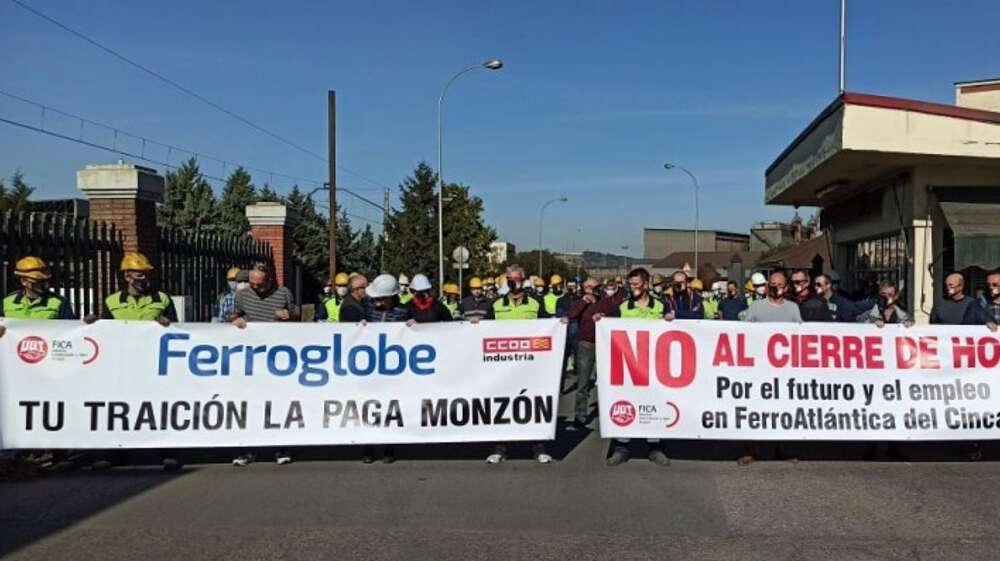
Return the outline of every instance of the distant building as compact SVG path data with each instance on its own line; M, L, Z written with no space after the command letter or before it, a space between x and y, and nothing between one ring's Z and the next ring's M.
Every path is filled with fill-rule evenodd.
M495 241L490 244L490 252L488 256L488 262L494 265L498 265L507 261L516 254L516 249L514 245L506 241Z
M800 218L797 214L791 223L775 222L761 222L754 224L750 232L750 252L765 252L774 251L784 247L791 246L813 238L818 235L818 217L814 216L805 224Z
M820 222L834 268L841 274L843 287L859 294L870 294L876 282L891 279L901 286L904 306L920 322L926 322L948 272L959 271L965 275L969 294L985 289L985 272L1000 267L1000 120L1000 79L955 83L955 105L849 92L841 94L802 131L765 171L765 198L766 204L822 207Z
M654 228L643 228L644 261L655 262L675 252L695 251L695 231L690 229ZM727 251L734 252L749 251L750 236L746 234L713 230L700 230L698 234L698 252Z

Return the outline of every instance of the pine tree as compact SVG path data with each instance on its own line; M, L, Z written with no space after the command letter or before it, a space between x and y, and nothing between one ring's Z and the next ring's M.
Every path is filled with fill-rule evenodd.
M283 198L274 190L270 186L266 181L257 194L257 202L282 202Z
M316 211L315 204L295 185L282 202L297 215L298 220L292 230L293 251L297 261L304 268L304 281L309 281L304 288L306 294L311 294L318 291L326 281L329 255L327 219Z
M221 234L234 237L244 237L248 235L249 229L249 223L246 217L246 207L257 202L257 192L250 175L243 167L238 167L227 179L218 207L219 222L217 230Z
M405 179L399 186L401 209L390 213L385 226L391 252L386 253L386 269L394 274L404 273L411 276L421 272L433 277L437 269L437 201L434 188L438 175L423 161L416 167L412 176Z
M358 234L355 242L351 249L351 255L355 262L355 265L352 269L365 275L369 278L374 278L380 271L380 246L370 225L366 224L364 229Z
M10 180L12 185L8 190L0 180L0 211L19 212L25 211L34 189L26 184L23 178L23 174L18 170L13 175Z
M210 233L215 230L217 222L217 212L216 203L212 189L201 173L197 161L192 157L178 168L167 173L164 201L159 210L159 222L161 226L197 233Z

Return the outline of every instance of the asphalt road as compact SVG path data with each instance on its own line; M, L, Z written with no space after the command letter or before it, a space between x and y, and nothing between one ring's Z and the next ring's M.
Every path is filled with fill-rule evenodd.
M173 475L152 468L118 468L106 473L77 472L0 483L0 559L66 560L317 559L493 560L504 559L659 559L863 560L1000 559L1000 471L995 461L967 462L950 461L878 462L831 460L863 457L864 447L811 446L800 455L826 460L764 461L742 468L730 459L740 448L681 442L672 449L682 458L661 469L640 457L617 469L603 466L607 445L593 434L583 438L564 438L557 454L562 460L546 467L521 458L499 466L485 466L476 447L403 448L395 465L363 465L355 459L356 450L340 450L331 457L314 450L287 467L260 462L242 470L207 458ZM948 456L954 451L923 448L910 450L919 459Z

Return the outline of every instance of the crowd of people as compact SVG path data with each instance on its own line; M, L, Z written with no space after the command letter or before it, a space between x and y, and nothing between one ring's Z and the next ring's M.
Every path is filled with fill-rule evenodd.
M500 277L469 277L464 293L459 285L447 282L438 295L426 274L379 275L370 281L362 273L335 274L315 307L315 321L360 323L391 322L419 323L559 318L568 328L563 372L575 375L575 407L571 430L585 431L593 421L592 394L596 377L595 324L605 317L668 321L708 320L762 322L847 322L913 325L911 314L900 304L899 286L890 280L879 283L876 293L854 300L840 289L837 273L812 274L804 270L753 273L744 286L734 280L714 282L708 287L699 279L679 270L667 278L638 267L623 277L574 279L529 277L521 266L511 265ZM227 270L228 290L220 297L215 319L244 329L248 323L301 321L302 313L291 290L277 284L265 266ZM105 297L101 312L81 318L88 324L101 320L149 320L165 326L178 320L170 297L151 284L153 266L143 254L127 253L120 264L121 289ZM70 303L52 289L49 265L37 256L25 256L16 262L15 273L21 286L0 302L0 317L27 319L76 319ZM1000 321L1000 271L987 275L988 290L977 299L967 295L964 275L955 272L946 276L944 294L937 300L929 317L932 324L981 325L995 332ZM614 440L606 463L613 466L626 462L632 453L628 440ZM363 462L395 462L395 448L387 445L378 450L369 446L363 449ZM663 442L650 440L647 458L659 466L670 464ZM508 444L495 443L486 460L490 465L505 461ZM534 458L542 464L553 461L543 441L531 443ZM182 466L175 451L163 450L161 454L164 469L173 470ZM247 449L232 460L234 466L245 467L254 461L255 454ZM292 462L289 450L277 449L274 461L282 465ZM107 469L113 462L103 456L92 462L94 469ZM752 448L739 461L744 465L754 460ZM0 323L0 338L6 331Z

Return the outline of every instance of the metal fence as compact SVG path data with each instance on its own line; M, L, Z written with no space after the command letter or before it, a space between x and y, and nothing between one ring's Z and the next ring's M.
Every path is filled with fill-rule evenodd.
M2 213L0 217L0 242L2 274L0 278L0 291L5 295L19 288L20 284L14 275L16 259L29 255L37 256L49 262L53 274L52 285L54 290L68 299L78 317L99 312L103 296L117 287L117 267L122 257L122 235L112 225L69 215L42 213Z
M226 289L226 271L232 267L249 268L262 262L269 270L273 270L273 260L271 248L267 243L256 241L250 238L233 238L214 235L198 234L163 228L160 232L158 251L161 265L160 286L163 291L174 296L185 296L185 321L210 321L216 313L216 306L221 295Z

